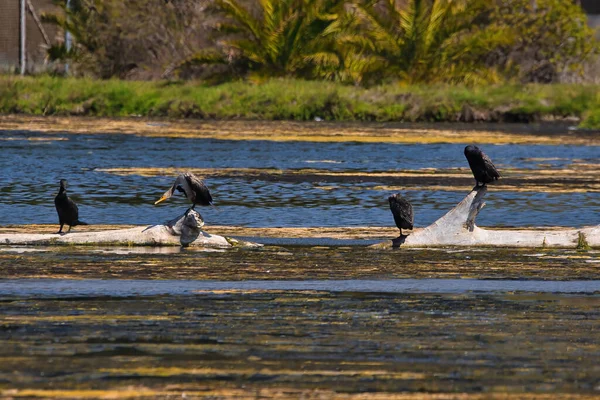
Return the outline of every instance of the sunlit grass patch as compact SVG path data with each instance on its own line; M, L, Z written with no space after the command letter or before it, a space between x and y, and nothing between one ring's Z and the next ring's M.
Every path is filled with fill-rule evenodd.
M38 115L76 115L114 117L134 116L209 119L285 120L306 121L318 120L333 121L359 121L452 122L456 121L523 122L564 119L583 120L582 127L599 129L597 85L556 84L552 85L502 85L473 87L444 85L428 86L403 86L395 84L366 88L344 85L331 82L306 81L287 79L271 79L257 84L248 82L231 82L211 87L201 82L153 82L62 78L45 76L27 77L1 76L0 81L0 113L20 113Z

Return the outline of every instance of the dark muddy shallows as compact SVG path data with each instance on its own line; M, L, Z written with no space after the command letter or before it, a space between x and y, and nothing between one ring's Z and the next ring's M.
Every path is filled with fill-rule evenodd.
M272 291L298 291L376 293L430 293L453 294L476 293L498 293L517 292L583 294L600 294L600 281L591 280L585 281L535 281L460 279L399 279L377 280L311 280L295 281L291 280L279 281L275 280L253 281L197 281L169 280L108 280L24 279L12 280L0 280L0 299L20 297L48 298L73 297L134 297L167 295L171 296L192 295L202 292L237 291L241 292Z
M527 393L561 398L576 394L598 395L600 378L600 295L519 294L467 294L308 292L304 291L240 292L214 291L188 296L168 296L125 298L14 299L0 302L0 397L17 395L63 398L138 396L236 399L277 398L332 398L364 394L363 398L391 399L394 393L413 394L423 398L447 399L479 394L478 400L498 394L520 398Z
M425 226L437 219L462 199L472 184L463 151L464 144L411 144L343 142L335 143L252 141L150 137L127 135L48 135L40 132L0 131L0 140L3 156L0 160L0 221L4 224L54 223L57 219L52 200L61 178L69 179L72 197L79 203L81 220L94 224L154 224L168 220L186 207L184 199L179 198L161 206L152 205L172 183L174 171L189 168L207 168L207 182L219 211L200 209L208 224L261 227L278 226L394 226L386 199L393 192L408 189L406 194L415 206L417 226ZM529 192L504 191L499 188L490 189L487 206L478 221L484 226L579 226L600 223L592 219L600 206L597 175L585 174L586 169L598 168L600 147L568 145L513 145L483 146L500 170L519 169L519 177L506 177L505 183L513 187L529 187ZM443 176L444 169L464 168L464 177ZM164 172L149 176L135 169L164 168ZM417 176L400 176L403 170L419 170ZM567 176L552 176L573 169L581 171ZM110 169L125 169L128 173L112 173ZM319 173L296 173L304 169L315 170ZM399 176L376 175L391 172ZM536 173L546 171L542 177Z

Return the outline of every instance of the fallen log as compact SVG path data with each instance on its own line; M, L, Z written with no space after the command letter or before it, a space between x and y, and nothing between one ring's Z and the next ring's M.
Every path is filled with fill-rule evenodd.
M162 225L157 225L125 229L89 232L73 232L66 234L0 234L0 245L106 245L129 246L159 246L206 247L225 248L237 246L252 247L261 246L258 244L240 241L235 239L211 234L203 230L204 222L200 214L193 210Z
M460 246L520 247L541 248L546 247L573 248L600 247L600 225L586 228L542 229L484 229L476 226L475 221L478 214L485 205L483 198L487 191L487 186L474 188L459 204L442 217L424 229L415 229L413 233L401 236L390 241L374 245L374 247L427 247Z
M474 189L452 210L426 228L416 229L411 233L373 246L378 248L405 247L479 246L484 247L575 248L600 247L600 225L586 228L536 229L484 229L476 226L475 221L478 214L485 205L483 198L488 190L485 186ZM74 232L66 234L34 234L22 233L0 234L0 245L104 245L127 246L179 246L228 248L236 246L257 247L262 245L211 234L203 230L204 222L200 214L193 210L180 216L162 225L103 231L81 232Z

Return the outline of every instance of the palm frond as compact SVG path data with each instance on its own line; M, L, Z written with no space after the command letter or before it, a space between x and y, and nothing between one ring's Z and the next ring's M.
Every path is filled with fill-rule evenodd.
M220 33L221 34L236 34L241 33L245 30L236 24L225 22L219 22L213 26L213 29Z
M241 26L247 29L248 33L257 39L261 37L261 30L260 26L261 22L255 19L248 10L245 9L240 3L235 0L214 0L216 6L226 15L232 19Z
M180 62L176 68L180 68L186 66L196 65L215 64L223 64L227 63L227 60L223 53L216 49L205 49L194 54Z
M400 36L395 33L393 25L384 20L371 4L361 5L356 7L357 18L360 18L367 27L368 31L368 36L372 38L376 44L375 47L383 49L389 52L399 52L401 49L402 40Z
M435 37L439 35L440 31L443 27L444 23L449 23L447 17L451 8L451 0L434 0L424 27L423 44L425 50L429 48L435 39Z
M399 24L402 29L404 36L409 37L414 37L416 34L417 23L417 19L419 15L420 8L423 2L420 0L408 0L406 6L401 10L398 9L396 4L394 2L393 8L389 9L399 16Z
M42 12L40 16L40 18L42 22L58 26L62 28L64 28L66 24L66 19L63 15L59 15L55 13Z
M341 62L338 55L334 53L328 52L319 52L317 53L311 54L304 56L304 60L308 63L312 63L322 68L335 68L340 66Z

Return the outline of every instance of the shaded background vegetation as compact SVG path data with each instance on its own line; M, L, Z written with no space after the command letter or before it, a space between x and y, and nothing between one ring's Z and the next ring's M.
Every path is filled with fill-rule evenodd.
M56 0L64 12L43 16L44 20L72 33L76 44L68 51L62 41L49 49L49 57L57 62L57 72L68 62L74 75L104 78L157 79L161 78L196 79L219 82L244 78L257 81L272 77L329 80L366 86L396 81L412 84L429 83L453 83L482 84L504 82L581 82L595 77L584 73L586 65L598 57L598 44L581 8L573 2L560 0L212 0L72 0L70 9L66 7L66 0Z

